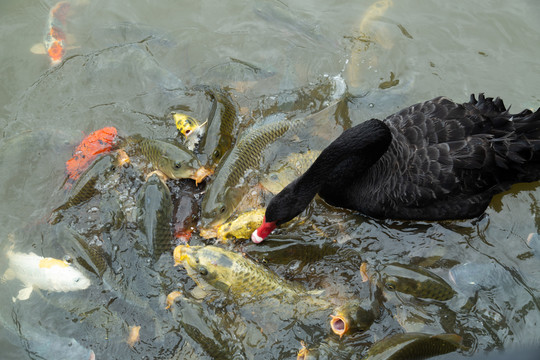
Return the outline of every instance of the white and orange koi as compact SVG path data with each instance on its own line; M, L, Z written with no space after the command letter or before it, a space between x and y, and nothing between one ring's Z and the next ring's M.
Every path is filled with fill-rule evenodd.
M60 1L50 10L47 25L47 31L43 43L36 44L29 50L36 54L47 54L49 57L53 66L59 64L63 59L66 53L67 45L66 19L71 9L71 3L64 1Z
M10 249L6 254L9 264L9 266L2 278L3 281L13 279L19 279L25 286L12 301L25 300L29 298L34 288L38 288L43 290L59 292L66 292L87 289L90 285L90 280L76 268L66 261L48 257L43 257L32 253L23 253L15 252Z

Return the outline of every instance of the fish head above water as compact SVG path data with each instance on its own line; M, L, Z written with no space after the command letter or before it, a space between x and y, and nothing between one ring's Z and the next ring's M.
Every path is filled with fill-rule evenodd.
M219 227L229 220L236 209L237 206L241 201L245 191L241 188L235 187L231 187L220 193L212 191L212 189L206 193L201 206L202 209L201 214L201 228L208 231L211 230L217 232Z
M171 146L166 148L162 155L158 158L156 167L168 177L172 179L185 179L189 178L194 180L198 183L212 173L211 171L203 167L195 155L189 150L179 146Z
M187 138L194 133L196 129L200 126L199 122L194 118L188 115L181 113L172 113L173 118L175 122L177 128L184 137Z
M200 286L204 288L208 285L223 291L228 291L231 286L231 280L234 279L233 272L234 259L228 253L234 254L215 246L199 246L179 245L174 250L175 265L183 264L189 276Z

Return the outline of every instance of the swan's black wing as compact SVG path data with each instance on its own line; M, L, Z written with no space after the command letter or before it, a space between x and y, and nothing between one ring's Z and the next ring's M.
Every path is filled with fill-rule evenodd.
M431 220L475 217L483 212L494 194L508 188L512 183L535 180L540 177L536 160L540 135L540 112L533 113L527 110L515 115L510 115L499 98L493 99L480 95L478 101L472 95L470 103L458 104L442 96L402 110L384 120L392 132L393 138L388 151L362 176L357 176L352 184L337 185L347 189L339 201L349 201L348 207L357 209L371 216L410 219L426 219Z

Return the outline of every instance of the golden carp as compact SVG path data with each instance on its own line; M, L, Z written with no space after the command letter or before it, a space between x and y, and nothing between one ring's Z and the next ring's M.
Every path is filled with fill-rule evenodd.
M306 289L300 284L284 280L262 265L246 258L242 254L213 246L198 246L178 245L174 251L175 265L183 264L189 276L200 286L204 289L210 286L230 294L237 298L247 295L253 297L261 297L270 295L293 296L307 293Z
M10 249L6 254L9 263L8 268L2 278L2 280L19 279L25 286L12 301L25 300L29 298L34 288L37 288L49 291L64 292L82 290L90 287L90 280L83 273L66 261L48 257L43 257L32 253L23 253L15 252Z
M158 172L153 172L148 176L146 181L140 191L137 208L138 213L137 217L139 228L147 239L148 249L152 252L154 259L158 259L162 253L170 250L172 241L172 228L171 224L173 209L171 194L162 176Z
M238 113L237 108L234 104L229 94L222 90L215 90L207 87L206 93L213 97L214 101L208 119L208 128L201 141L200 148L202 153L208 156L206 167L213 169L216 167L227 152L231 148L233 141L233 132L235 123L238 118ZM219 118L216 117L219 110Z
M244 178L248 171L257 169L264 149L283 135L290 129L299 124L300 120L292 121L286 121L271 122L256 126L247 131L219 165L215 173L219 174L210 185L202 201L201 223L203 229L209 229L216 228L229 218L250 188L249 183Z
M443 301L451 299L456 293L452 288L445 280L423 268L418 266L393 263L385 266L378 270L379 276L377 280L378 285L389 291L395 291L411 295L420 298ZM363 275L371 279L371 277L364 264L362 267Z
M198 183L211 173L205 169L195 155L190 151L180 144L167 142L160 140L146 139L139 135L135 135L130 137L125 141L126 151L129 155L140 153L150 162L155 170L159 170L169 178L174 179L185 179L189 178L194 180Z
M243 213L237 217L237 218L218 227L217 236L221 241L225 242L234 238L239 239L249 239L252 233L263 220L265 212L265 208L261 208Z
M441 334L435 335L420 333L402 333L389 336L373 344L366 355L362 360L398 360L423 359L452 352L461 347L462 338L458 335L454 334Z

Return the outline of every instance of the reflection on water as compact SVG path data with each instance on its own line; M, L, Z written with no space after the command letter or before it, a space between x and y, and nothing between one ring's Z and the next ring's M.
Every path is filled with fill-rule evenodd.
M350 95L333 109L329 121L288 142L269 147L262 160L266 168L276 169L289 152L322 148L343 129L373 117L382 118L409 104L443 94L464 102L473 91L501 97L514 109L539 107L538 88L540 70L538 42L540 6L531 1L509 2L496 0L480 5L464 1L441 3L426 1L403 2L379 0L291 3L271 1L220 3L162 1L155 5L137 1L127 6L100 1L78 1L64 24L72 46L66 49L65 61L52 68L46 56L32 54L29 49L44 37L52 1L30 5L3 1L0 26L1 62L3 81L0 91L0 192L0 273L9 267L4 255L12 245L21 252L71 261L92 280L88 290L58 292L35 289L28 300L11 301L23 285L16 279L0 283L0 348L3 358L90 358L92 350L98 358L294 358L302 343L323 355L346 358L363 356L375 341L398 332L451 333L463 336L464 354L540 343L540 260L536 233L540 231L537 183L517 185L495 198L483 217L467 221L427 222L378 221L332 207L317 199L299 219L259 246L243 240L222 245L264 265L280 277L299 282L309 290L324 290L324 300L339 306L359 299L373 304L377 318L370 328L340 337L331 332L329 318L332 309L319 311L283 303L276 307L276 298L250 304L218 291L200 294L183 267L173 267L172 252L156 260L149 255L137 224L135 199L145 180L138 166L124 168L102 184L99 195L75 207L57 225L46 223L52 210L64 201L65 162L84 135L106 126L115 126L122 136L138 133L157 140L179 137L169 113L173 108L202 122L209 117L214 101L200 85L226 88L238 110L235 141L244 130L274 113L295 120L315 113L340 100L344 82ZM395 263L422 268L450 285L457 294L448 300L425 298L407 292L378 288L374 282L363 281L359 268L365 262L377 269ZM204 188L182 181L169 181L176 217L194 227ZM167 295L178 289L183 293L171 309L165 309ZM190 240L193 245L211 244L194 232ZM138 341L128 342L131 330L141 325ZM183 206L182 196L193 200ZM248 180L256 182L256 172Z

